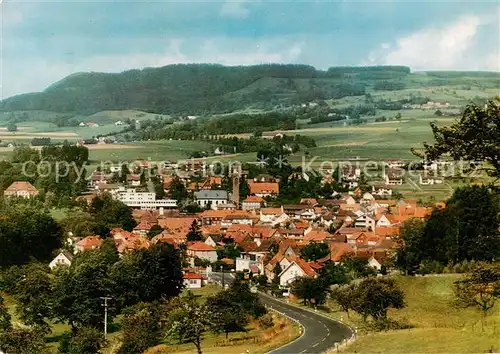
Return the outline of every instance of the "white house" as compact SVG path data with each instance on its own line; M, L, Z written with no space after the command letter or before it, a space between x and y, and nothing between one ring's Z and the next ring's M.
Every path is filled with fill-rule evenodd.
M216 262L218 258L216 250L214 247L203 242L195 242L187 246L187 255L190 259L191 263L194 264L194 258L198 258L210 261L211 263Z
M217 209L217 206L221 204L228 204L228 195L227 191L223 190L202 190L200 191L194 192L194 196L197 204L202 208L206 208L210 206L211 209Z
M73 258L73 255L69 252L65 251L61 251L49 264L49 269L53 269L59 266L70 266L72 262Z
M242 203L242 209L245 210L257 210L261 208L263 206L265 206L265 201L263 198L256 196L248 196Z
M316 277L317 274L311 266L301 258L296 258L279 274L280 286L285 287L289 286L291 282L293 282L297 278L305 276Z
M185 273L183 276L183 281L185 288L190 289L197 289L202 288L205 284L205 278L203 275L195 273Z
M354 226L358 228L365 228L369 230L375 231L376 222L375 219L367 215L362 215L355 220L355 224Z
M138 192L134 189L127 189L121 188L116 194L115 199L119 200L128 206L134 208L139 208L144 210L162 208L173 208L177 207L177 200L167 199L156 200L156 194L153 192Z

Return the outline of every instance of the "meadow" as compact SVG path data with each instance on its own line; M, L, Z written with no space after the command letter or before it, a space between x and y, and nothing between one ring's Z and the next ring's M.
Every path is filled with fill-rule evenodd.
M460 309L453 306L453 296L452 285L455 280L460 279L461 275L451 274L438 275L421 277L407 277L399 276L395 277L397 282L404 291L407 306L403 309L389 311L389 317L395 320L409 322L415 328L363 334L351 345L343 351L351 353L460 353L498 352L500 348L500 308L493 308L491 313L484 319L480 311L473 308ZM359 323L360 321L353 313L351 321Z

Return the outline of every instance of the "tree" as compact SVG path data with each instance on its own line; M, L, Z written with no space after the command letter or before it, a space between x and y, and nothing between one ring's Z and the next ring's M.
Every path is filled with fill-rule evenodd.
M455 160L462 160L474 162L480 161L487 162L490 166L484 166L489 175L495 177L500 178L500 101L498 98L495 102L490 100L484 108L472 103L468 105L465 109L461 119L450 127L440 127L435 123L430 123L436 143L433 145L424 143L424 152L419 152L412 150L414 154L423 158L427 161L433 161L437 160L444 155L448 155Z
M344 266L340 264L336 264L331 262L329 262L322 268L320 272L320 276L326 284L330 285L337 284L344 284L349 283L350 279Z
M492 264L482 263L475 266L471 273L464 280L459 280L454 283L454 291L456 299L456 305L460 307L476 307L480 309L485 316L494 306L497 300L500 299L500 264Z
M251 316L254 318L258 318L267 313L265 306L261 302L258 295L250 291L250 286L246 281L239 279L235 279L227 291L229 297L234 303L238 303L243 311L249 316Z
M161 226L157 225L153 225L147 235L148 238L151 239L164 231L164 230Z
M109 253L101 252L97 250L85 251L80 253L75 256L70 267L62 269L56 275L54 280L53 301L53 315L56 321L68 323L71 327L74 334L78 328L87 326L97 328L102 327L103 316L102 297L108 296L115 293L113 284L108 275L109 267L115 262L114 257L109 257ZM117 311L116 307L110 306L108 309L108 320L112 320Z
M387 312L389 308L401 309L405 307L403 291L399 288L394 280L389 278L366 278L358 283L349 285L345 289L351 297L352 301L343 304L348 306L353 310L361 315L365 322L370 315L375 320L387 320Z
M204 239L197 221L195 220L194 219L190 227L189 231L186 236L186 240L189 242L192 241L203 241Z
M17 285L15 298L17 302L17 306L16 311L22 321L28 325L36 325L46 333L50 333L50 327L46 320L51 314L52 284L48 271L43 265L37 264L23 266L22 271L23 275Z
M11 329L12 327L11 321L11 317L6 306L5 305L3 297L0 294L0 334Z
M245 330L245 327L248 323L248 316L245 312L240 304L234 301L235 300L229 290L225 290L207 299L207 307L211 309L211 317L210 321L212 330L217 333L221 332L225 333L227 339L230 332L240 332Z
M328 245L324 243L319 243L313 242L302 248L300 252L302 257L303 258L307 261L315 261L328 255L330 251Z
M169 299L178 295L182 291L183 285L183 278L181 264L181 251L166 243L159 243L152 246L148 249L142 249L127 253L117 262L110 267L109 272L109 276L113 285L114 302L118 308L126 307L134 305L140 302L152 302L162 298Z
M14 123L12 122L7 125L7 130L10 132L16 132L18 129L17 125Z
M374 269L368 265L368 260L354 257L347 255L349 256L343 256L341 260L345 270L351 279L356 279L375 275L376 273Z
M119 351L120 354L131 354L142 353L148 348L158 344L161 339L161 332L159 327L160 317L157 310L152 304L141 303L131 310L126 312L121 322L122 341L122 345Z
M61 247L62 234L60 226L56 222L48 213L40 209L36 206L22 205L20 204L8 207L1 211L0 226L0 268L12 265L21 265L26 263L33 259L43 261L51 259L54 250Z
M170 191L169 189L170 196L171 198L180 202L188 198L188 193L184 184L180 179L181 178L175 177L177 178L174 178L170 185Z
M101 348L104 346L105 342L101 331L95 328L91 327L80 327L76 332L67 342L67 344L61 346L60 350L59 350L61 354L97 354L101 353ZM65 348L63 347L68 346Z
M128 231L132 231L137 224L132 215L132 210L120 201L113 199L111 195L107 193L98 196L93 199L89 209L90 213L98 219L102 223L111 228L116 227L120 227Z
M46 352L46 348L43 330L39 330L36 326L32 327L27 327L15 325L11 328L3 333L0 332L0 350L5 353L14 354L23 354L44 353Z
M210 330L211 326L210 320L213 316L210 315L210 310L206 305L198 304L192 294L187 296L176 299L173 304L174 308L170 314L168 319L169 325L169 329L167 335L177 339L181 342L188 342L195 345L198 354L202 354L201 345L202 340L205 333Z
M402 116L403 115L399 112L395 115L395 119L399 121L400 119L401 121Z
M341 309L349 315L349 310L353 308L354 294L354 287L349 285L343 285L345 286L340 286L333 289L330 293L331 299L335 301L339 305Z
M324 303L326 299L326 295L327 285L323 280L319 278L305 277L298 277L291 283L290 288L290 292L299 298L303 299L304 305L312 305L314 299L314 305L318 305Z
M418 269L421 262L425 256L425 250L422 248L426 247L424 243L424 237L425 221L418 219L411 219L405 222L404 222L400 232L400 237L403 243L402 247L398 248L396 253L395 266L402 271L409 275L414 275Z
M434 115L438 116L438 117L443 115L442 111L438 109L438 111L437 109L434 113Z

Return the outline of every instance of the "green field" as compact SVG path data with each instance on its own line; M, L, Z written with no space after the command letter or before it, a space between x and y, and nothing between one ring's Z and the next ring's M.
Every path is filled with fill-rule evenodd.
M486 319L482 319L482 315L479 310L472 309L457 309L452 304L453 297L452 288L453 281L459 279L461 275L438 275L422 277L396 277L398 283L405 292L407 307L401 310L394 310L389 313L390 318L410 322L415 328L409 329L365 334L360 336L353 344L346 348L344 352L371 353L482 353L490 351L498 352L500 348L500 308L494 308ZM352 316L354 321L359 321L356 316Z

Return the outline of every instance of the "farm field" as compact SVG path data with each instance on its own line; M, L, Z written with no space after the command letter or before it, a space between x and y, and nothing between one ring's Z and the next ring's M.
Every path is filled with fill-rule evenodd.
M212 144L201 141L166 141L152 141L136 143L131 143L124 145L119 144L109 145L101 145L96 148L90 146L89 157L92 163L103 161L110 161L114 162L125 161L133 161L139 159L144 159L154 161L176 160L188 158L190 153L197 151L203 151L211 149ZM125 145L127 148L120 148Z

